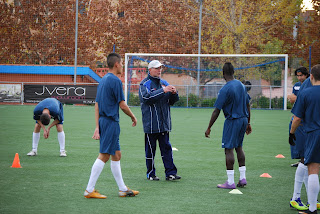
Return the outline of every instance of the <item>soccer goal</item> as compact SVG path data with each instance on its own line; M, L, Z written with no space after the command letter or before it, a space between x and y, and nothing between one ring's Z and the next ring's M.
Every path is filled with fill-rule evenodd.
M246 85L248 93L251 97L251 107L258 109L287 109L287 90L291 90L292 86L288 85L288 54L188 54L163 54L141 53L125 53L125 68L124 87L127 103L131 106L139 106L139 84L148 74L148 63L152 60L157 59L165 65L161 78L166 80L178 89L180 100L173 106L182 107L212 107L217 97L219 91L226 82L223 78L222 72L222 68L225 62L231 62L235 69L235 78L241 81Z

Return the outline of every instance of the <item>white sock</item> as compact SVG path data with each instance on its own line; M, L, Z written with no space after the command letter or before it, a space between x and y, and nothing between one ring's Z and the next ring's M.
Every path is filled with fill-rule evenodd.
M234 170L225 170L227 171L228 181L229 186L230 185L234 184Z
M241 166L243 167L239 167L240 176L240 180L245 179L246 179L245 172L246 174L246 166Z
M317 208L317 199L319 192L319 178L318 174L310 174L308 180L308 202L310 203L309 210L312 212L316 210Z
M105 164L102 160L98 159L96 159L96 160L92 167L91 173L88 184L86 189L90 194L93 191L97 181L103 169Z
M65 151L65 134L63 130L62 132L58 132L58 140L60 147L60 152L63 151Z
M297 169L296 169L294 185L294 190L292 198L292 200L297 200L295 199L300 198L301 193L301 189L304 181L305 171L304 167L305 165L301 163L299 163Z
M37 151L38 145L40 138L40 132L38 133L33 132L32 145L32 149L33 151Z
M309 177L308 172L308 167L307 166L303 164L304 173L304 177L303 181L306 189L306 192L308 192L308 175Z
M120 191L127 191L128 189L124 183L122 176L121 168L120 163L120 161L111 161L110 165L112 173L114 177L114 179L115 179Z

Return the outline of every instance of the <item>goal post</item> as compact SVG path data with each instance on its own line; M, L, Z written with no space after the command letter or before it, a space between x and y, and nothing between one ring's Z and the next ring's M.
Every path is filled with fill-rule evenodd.
M124 86L126 101L131 106L139 106L138 93L139 83L147 76L148 72L147 66L150 61L156 59L160 61L166 66L162 74L162 78L166 79L169 83L176 86L179 92L180 100L176 106L183 107L212 107L219 90L225 83L222 74L222 68L225 62L231 62L235 69L235 78L243 82L248 81L252 89L249 93L252 99L252 107L266 109L280 109L287 110L288 71L288 54L168 54L146 53L125 53L125 69ZM197 64L200 60L200 66Z

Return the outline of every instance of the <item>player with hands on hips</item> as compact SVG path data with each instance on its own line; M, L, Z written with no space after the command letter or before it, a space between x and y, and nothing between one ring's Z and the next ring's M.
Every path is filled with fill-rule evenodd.
M31 156L35 156L39 153L37 151L40 138L40 134L41 128L43 131L43 137L48 140L51 128L55 126L57 130L58 134L58 140L60 147L60 157L66 157L67 155L65 149L65 134L63 128L64 117L63 114L63 106L60 101L54 98L46 98L37 104L34 110L34 115L33 117L36 121L32 139L32 150L26 155ZM55 120L49 125L52 117ZM49 126L46 128L47 124Z

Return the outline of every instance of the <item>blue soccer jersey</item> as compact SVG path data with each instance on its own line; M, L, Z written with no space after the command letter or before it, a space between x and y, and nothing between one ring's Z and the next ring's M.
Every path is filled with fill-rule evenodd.
M107 73L101 80L97 89L96 102L98 102L99 110L99 116L102 117L108 117L114 120L115 121L119 121L119 105L120 101L125 100L123 92L122 83L120 79L112 73Z
M53 119L57 119L61 122L59 123L63 123L64 119L63 112L63 106L61 103L61 102L54 98L46 98L36 105L35 109L34 110L34 117L33 115L34 120L40 120L40 117L42 113L45 108L49 110L50 114Z
M248 117L248 114L247 105L249 102L249 97L247 93L244 85L238 80L233 80L228 82L227 82L225 86L221 88L219 92L218 97L214 105L214 107L219 109L220 110L222 109L224 113L226 119L235 119L244 117Z
M310 77L308 77L303 83L300 88L299 91L302 91L304 89L312 86L312 84L310 80Z
M296 101L294 107L291 112L296 116L302 119L304 125L304 129L307 133L315 130L319 130L320 128L320 86L314 86L306 88L304 90L300 91Z
M300 83L302 82L298 82L294 84L292 92L294 95L298 96L299 91L302 84Z

